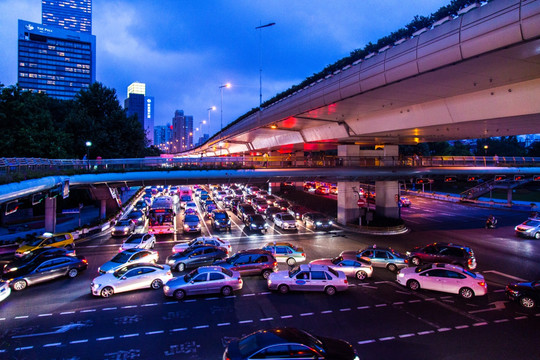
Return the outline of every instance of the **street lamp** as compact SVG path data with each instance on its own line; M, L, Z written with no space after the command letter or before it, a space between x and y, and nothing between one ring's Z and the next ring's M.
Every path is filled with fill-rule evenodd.
M221 98L220 115L220 138L221 136L221 132L223 128L223 88L230 88L231 86L231 84L230 83L226 83L226 84L219 86Z
M86 145L87 150L86 153L86 157L88 161L89 159L89 150L92 145L92 142L90 141L86 141L85 145Z
M260 55L259 53L260 67L259 71L260 73L260 104L259 108L261 108L262 102L262 29L268 27L274 26L275 24L274 22L263 25L261 25L257 27L254 28L259 31L259 41Z
M488 145L484 145L485 155L486 157L487 155Z

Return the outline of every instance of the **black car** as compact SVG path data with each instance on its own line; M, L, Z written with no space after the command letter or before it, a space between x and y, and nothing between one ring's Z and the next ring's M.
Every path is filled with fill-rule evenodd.
M477 265L473 250L469 247L451 243L446 243L439 242L431 244L422 247L417 247L410 251L407 251L406 254L409 258L411 264L418 266L424 263L448 263L458 265L470 270L474 270Z
M240 203L241 203L240 199L236 199L231 200L230 205L230 207L229 207L232 213L236 215L238 214L238 210L237 208Z
M298 206L296 205L288 208L287 211L297 220L301 220L303 215L306 213L310 212L310 210L302 206Z
M276 260L270 251L259 249L252 249L248 250L242 250L238 252L233 256L225 260L216 262L214 265L219 266L234 271L238 271L242 276L249 275L259 275L266 279L268 278L270 274L278 269Z
M313 335L303 330L294 328L275 328L277 329L261 330L257 331L242 338L230 341L224 353L223 359L235 360L254 359L310 359L355 360L359 358L350 344L342 340Z
M303 222L306 227L310 226L316 229L322 228L323 229L328 229L332 228L333 222L323 214L322 213L310 212L311 213L306 213L302 216L302 220Z
M276 200L273 205L276 207L280 208L283 211L287 211L290 205L286 200Z
M274 206L270 206L266 209L265 214L267 219L271 221L274 221L273 215L277 213L279 213L283 211L279 208Z
M244 222L247 228L251 231L263 231L267 232L268 228L268 225L262 215L256 214L252 215L250 215L246 218Z
M234 198L231 196L225 196L222 201L223 206L226 208L230 209L231 207L231 203Z
M134 208L137 210L142 211L146 216L148 213L149 208L147 202L144 200L140 200L135 204Z
M505 290L506 294L509 299L514 301L518 301L521 306L530 309L540 306L540 281L535 281L533 282L527 282L511 283L507 285Z
M44 248L39 248L28 253L19 258L16 258L3 266L3 273L5 274L27 266L31 266L37 262L43 261L43 259L47 259L54 258L62 256L75 256L75 250L73 249L62 248L48 247L42 247Z
M52 258L44 258L29 265L2 275L2 280L9 282L11 287L17 291L23 290L28 286L66 276L73 278L77 276L79 272L87 269L88 265L86 258L82 256L60 256Z
M253 208L250 204L246 203L242 203L237 206L237 215L241 220L245 222L249 216L257 214Z
M225 210L216 209L212 211L210 215L212 227L216 230L221 229L231 230L231 222L227 213Z
M145 216L143 212L139 210L133 210L128 214L127 218L134 221L136 226L140 226L145 224L146 217Z
M227 253L221 248L210 245L202 245L190 248L189 248L182 252L177 253L167 257L167 261L166 264L180 272L190 268L195 268L201 266L212 265L217 260L221 260L227 258Z

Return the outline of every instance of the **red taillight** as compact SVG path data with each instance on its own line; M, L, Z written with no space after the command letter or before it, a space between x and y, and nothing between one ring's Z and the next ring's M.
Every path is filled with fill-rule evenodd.
M347 279L344 279L344 283L347 284L348 284L348 283Z
M302 257L305 257L305 253L302 253Z
M172 276L172 273L169 269L169 272L168 270L166 274L170 276Z
M480 282L478 282L479 285L483 287L487 284L483 281Z
M408 259L405 259L404 262L405 263L407 264L408 263Z
M88 261L85 259L83 259L82 262L86 264L88 264Z
M276 260L273 264L273 267L276 267L277 266L277 262Z

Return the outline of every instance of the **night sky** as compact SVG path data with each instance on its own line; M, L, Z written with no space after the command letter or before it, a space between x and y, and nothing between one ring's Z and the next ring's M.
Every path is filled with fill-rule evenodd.
M430 15L451 0L267 0L189 1L175 0L94 0L92 32L97 38L97 81L115 89L122 104L126 96L127 86L134 81L146 82L147 95L155 97L155 125L163 125L171 121L176 109L183 109L187 115L194 115L194 128L208 118L207 108L217 105L217 110L211 113L210 123L203 127L203 132L212 134L220 128L220 85L230 82L233 87L223 90L223 126L227 124L259 104L259 73L261 48L262 52L262 82L263 102L350 53L408 24L415 15ZM17 19L41 23L41 0L0 0L0 37L2 52L0 59L0 82L7 86L16 84L17 79ZM255 27L275 21L275 26L262 29L262 42ZM200 132L194 134L194 140L201 136Z

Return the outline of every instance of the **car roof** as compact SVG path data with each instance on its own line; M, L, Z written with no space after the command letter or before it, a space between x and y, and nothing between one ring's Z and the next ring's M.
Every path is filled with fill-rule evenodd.
M270 251L261 249L246 249L244 250L240 250L236 253L239 254L259 254L272 255L272 253Z
M328 266L324 265L308 264L303 264L298 266L301 271L321 271L328 270Z
M302 330L294 328L274 328L276 329L260 330L247 336L255 336L257 340L256 342L259 346L257 350L272 345L280 344L285 343L294 343L311 344L313 340L310 335Z
M267 246L288 246L294 248L296 247L290 243L284 242L270 242L264 245Z
M215 271L219 272L223 272L223 267L219 266L201 266L197 268L198 273L214 272Z

